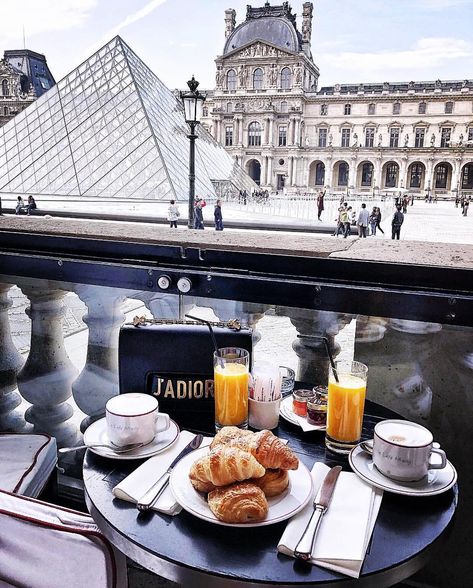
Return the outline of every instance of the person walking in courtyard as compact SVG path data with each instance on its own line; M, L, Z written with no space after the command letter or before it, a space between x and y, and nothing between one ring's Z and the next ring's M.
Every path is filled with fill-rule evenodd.
M469 198L465 198L463 206L463 210L462 215L466 217L468 213L469 204L470 202Z
M317 202L318 220L322 222L321 215L324 210L324 202L325 190L324 192L320 191L317 197Z
M352 209L352 207L348 207L348 208L342 210L342 212L341 217L344 229L343 233L344 237L345 238L346 238L351 234L351 230L350 213Z
M223 222L221 206L221 200L217 200L216 203L214 211L215 229L217 231L222 231L223 229Z
M369 221L370 231L371 236L375 236L376 235L377 221L377 207L373 207L372 211L369 217Z
M397 209L393 216L392 223L392 239L400 240L400 235L401 227L404 221L404 216L401 210L401 206L397 206Z
M381 224L382 215L381 211L379 207L376 207L376 220L377 220L376 224L376 228L384 235L384 231L381 227L380 222Z
M23 200L21 196L18 196L17 198L17 202L15 210L15 214L18 215L20 214L25 205Z
M366 203L361 203L361 209L359 213L357 222L358 228L358 233L359 237L366 238L367 229L368 225L369 217L369 213L366 207Z
M202 199L198 198L200 199L197 199L194 211L194 229L204 230L204 227L203 215L202 206L203 206Z
M170 223L170 228L177 228L177 221L180 215L177 205L175 204L175 200L170 200L170 204L168 208L168 220Z

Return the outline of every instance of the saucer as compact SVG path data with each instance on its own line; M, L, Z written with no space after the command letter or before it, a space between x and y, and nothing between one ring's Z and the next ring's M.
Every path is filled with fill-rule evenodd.
M88 448L93 452L100 456L113 459L126 460L146 459L159 453L170 447L178 438L180 430L177 424L172 420L170 420L170 427L165 431L158 433L151 442L141 447L139 447L126 453L118 454L111 449L104 447ZM106 419L102 418L88 427L84 433L84 445L105 444L111 444L107 432Z
M352 469L356 475L369 484L386 491L407 496L419 497L436 495L447 491L456 483L457 477L457 473L453 465L447 460L447 466L440 470L429 470L428 476L417 482L401 482L390 479L377 470L373 463L371 455L362 449L360 444L353 448L349 455L349 462Z
M293 424L302 428L304 432L311 431L326 431L326 426L311 425L304 417L300 417L293 412L293 403L292 394L282 399L280 405L280 414L284 419Z

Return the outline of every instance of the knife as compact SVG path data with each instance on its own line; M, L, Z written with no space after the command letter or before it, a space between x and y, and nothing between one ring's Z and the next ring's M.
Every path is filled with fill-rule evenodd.
M315 541L320 525L323 516L329 507L338 477L342 469L342 466L336 466L330 470L324 479L314 500L313 506L314 510L303 534L294 551L294 556L299 559L306 560L310 559Z
M148 490L137 503L138 510L143 511L147 511L152 508L167 487L171 473L173 469L179 461L189 453L198 448L199 448L203 440L203 435L198 433L190 442L178 455L172 462L166 471Z

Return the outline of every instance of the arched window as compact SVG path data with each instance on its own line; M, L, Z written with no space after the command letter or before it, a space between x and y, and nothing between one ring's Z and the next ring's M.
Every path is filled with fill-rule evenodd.
M9 110L7 106L4 106L3 112L4 110L4 116L8 116L9 114Z
M347 115L351 115L351 104L345 104L344 109L344 114Z
M253 88L259 90L263 88L263 70L260 68L258 68L254 70L253 75Z
M453 112L454 103L451 101L445 103L445 114L452 114Z
M426 114L427 106L426 102L420 102L418 106L418 113L421 114Z
M261 127L260 123L256 122L249 123L248 132L248 146L261 146Z
M447 165L443 164L439 164L436 168L435 175L435 188L442 189L446 189L447 185L447 181L448 171Z
M387 164L386 168L385 185L388 188L393 188L397 186L398 169L398 165L392 161L391 163Z
M316 166L315 175L315 185L318 186L323 186L325 181L325 166L322 162L318 162Z
M291 69L287 67L284 67L281 71L281 88L284 89L291 89L292 83L292 76Z
M227 90L236 90L237 78L236 73L234 69L232 69L227 72Z
M281 113L287 113L288 111L288 103L286 101L282 101L280 107Z
M348 185L348 181L349 169L348 165L346 162L342 162L339 164L338 173L338 185L341 186L346 186Z
M7 96L9 95L9 91L8 82L5 78L2 82L2 92L3 96Z
M412 165L411 168L409 187L412 188L421 188L421 183L424 167L422 164L418 163Z
M375 115L376 109L376 105L373 103L372 103L368 105L368 115Z
M233 104L230 102L228 102L226 106L226 109L227 113L232 113L233 111Z
M373 171L373 164L368 162L365 162L362 167L361 182L361 186L363 186L368 187L372 185Z
M401 109L401 105L400 102L395 102L393 105L393 114L396 115L400 114Z

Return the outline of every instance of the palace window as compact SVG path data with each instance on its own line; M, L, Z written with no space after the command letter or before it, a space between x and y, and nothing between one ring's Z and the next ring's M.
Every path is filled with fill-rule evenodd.
M421 127L417 127L416 129L415 127L415 148L423 148L424 146L425 132L425 128Z
M362 167L361 182L361 186L368 187L372 185L373 171L373 164L367 162L365 163L364 163Z
M284 89L291 89L292 83L292 74L290 68L286 67L281 70L281 88Z
M322 162L318 162L316 166L315 175L315 185L318 186L323 186L325 181L325 166Z
M253 73L253 88L257 90L258 90L262 89L263 85L263 71L261 68L257 68Z
M9 91L8 82L5 78L2 82L2 92L3 96L9 96Z
M391 148L395 148L399 147L400 128L394 127L393 126L390 130L390 146Z
M365 147L372 147L374 146L374 142L375 128L371 127L367 127L365 131Z
M349 147L350 145L350 139L351 129L347 128L343 128L341 132L341 147Z
M440 164L436 167L435 176L435 187L441 189L446 189L447 185L448 167L444 164Z
M202 113L203 117L207 117L208 115L208 109L207 107L203 107Z
M237 78L236 73L234 69L232 69L227 72L227 90L232 91L236 90Z
M341 186L348 186L349 167L347 163L342 161L339 165L338 172L338 185Z
M248 146L261 146L261 127L260 123L256 122L251 122L248 128Z
M453 113L454 103L451 101L445 103L445 114L451 114Z
M233 144L233 127L231 126L226 126L225 129L225 145L228 146L232 146Z
M327 145L327 129L323 128L319 128L318 139L318 146L321 147L326 147Z
M398 165L394 163L387 164L386 171L385 186L388 188L396 187L397 183L398 167Z
M426 102L420 102L418 106L418 114L426 114L427 109L427 105Z
M469 127L468 130L467 136L467 140L468 142L473 141L473 127Z
M443 127L441 130L441 147L445 148L450 146L451 132L452 129L448 127Z
M326 116L328 113L328 105L324 104L323 103L320 107L320 115L322 116Z
M282 113L287 113L288 111L288 103L286 101L282 101L280 105L281 114Z
M228 113L232 113L233 111L233 104L230 102L228 102L226 106L226 112Z
M281 148L281 146L286 146L287 144L287 127L286 125L283 125L279 126L279 139L278 144Z
M368 105L368 115L375 115L376 109L376 105L373 103L372 103Z
M8 116L9 114L9 110L7 106L4 106L3 112L4 110L4 116Z
M345 104L344 107L344 115L351 115L351 104Z
M394 115L396 115L400 114L401 110L401 105L399 102L395 102L393 105L393 111L392 111Z
M473 164L468 164L463 168L462 183L462 189L467 189L469 190L473 189Z
M421 178L422 180L423 169L424 169L422 164L418 163L419 164L413 164L411 167L410 179L409 186L411 188L420 188L421 186Z

